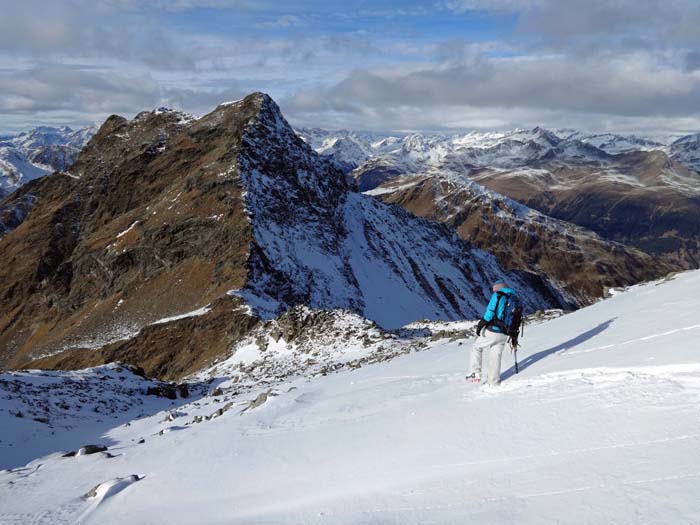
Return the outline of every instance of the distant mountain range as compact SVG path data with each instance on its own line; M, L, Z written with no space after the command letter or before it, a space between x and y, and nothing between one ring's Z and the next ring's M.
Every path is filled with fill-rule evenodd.
M461 134L421 133L397 134L343 130L331 131L318 128L299 128L296 132L319 153L332 159L340 169L351 171L373 158L391 156L397 161L401 160L408 166L438 165L451 158L464 162L473 167L497 167L510 168L549 158L570 161L600 161L622 153L658 150L692 171L700 171L700 133L682 136L650 137L604 133L588 133L571 129L548 130L539 126L532 129L519 129L503 132L472 132Z
M696 268L700 263L700 153L700 134L689 135L665 143L641 137L606 134L586 134L572 130L535 129L486 133L474 132L460 135L412 134L397 136L358 133L349 131L329 132L317 129L300 129L299 134L322 155L327 156L355 182L359 191L381 193L383 200L392 200L390 194L400 190L405 193L416 181L430 178L472 188L476 182L480 187L476 194L485 195L481 189L487 188L550 217L581 226L607 240L635 247L680 268ZM414 212L418 209L404 198L395 198ZM446 215L450 218L461 211L458 206ZM434 216L422 203L423 215Z
M97 130L96 125L74 130L66 126L58 128L54 127L42 126L20 134L0 136L0 197L13 191L25 183L54 171L60 171L65 169L75 161L79 152Z

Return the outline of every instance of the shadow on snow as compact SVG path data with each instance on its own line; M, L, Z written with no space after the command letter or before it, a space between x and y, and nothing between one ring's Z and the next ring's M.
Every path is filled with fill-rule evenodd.
M573 338L548 349L536 353L529 356L519 363L519 371L522 371L548 356L559 352L571 349L593 338L608 328L616 318L612 318L580 334ZM515 374L515 367L513 366L502 374L501 380L507 379Z

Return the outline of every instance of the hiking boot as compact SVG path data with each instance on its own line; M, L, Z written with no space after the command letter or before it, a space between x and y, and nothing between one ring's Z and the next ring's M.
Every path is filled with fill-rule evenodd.
M472 373L471 374L466 376L465 378L468 382L479 383L481 382L481 378L480 374Z

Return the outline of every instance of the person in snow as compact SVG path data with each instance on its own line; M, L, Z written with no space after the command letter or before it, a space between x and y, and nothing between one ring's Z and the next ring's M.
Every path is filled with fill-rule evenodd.
M500 384L501 359L503 351L510 339L514 350L517 346L517 327L514 335L507 333L509 329L504 324L506 304L511 297L514 301L516 297L515 291L508 287L504 281L500 280L495 282L492 288L492 295L483 316L479 321L476 331L476 338L472 348L470 368L472 373L465 378L473 382L482 382L482 363L484 351L486 352L488 361L487 376L487 381L491 386Z

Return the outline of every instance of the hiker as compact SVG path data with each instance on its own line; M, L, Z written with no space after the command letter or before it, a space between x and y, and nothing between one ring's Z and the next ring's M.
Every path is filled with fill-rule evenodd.
M518 342L518 335L522 314L522 306L514 291L506 285L505 281L499 280L494 283L492 289L493 293L482 319L480 319L476 329L476 336L471 355L471 374L466 377L468 381L480 383L482 379L482 360L484 351L486 351L488 361L487 376L487 381L491 386L500 384L501 357L504 349L509 340L514 351L516 351Z

